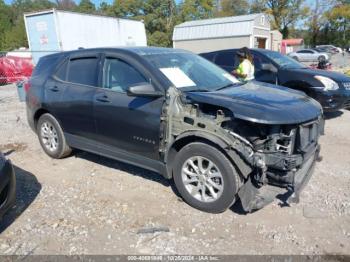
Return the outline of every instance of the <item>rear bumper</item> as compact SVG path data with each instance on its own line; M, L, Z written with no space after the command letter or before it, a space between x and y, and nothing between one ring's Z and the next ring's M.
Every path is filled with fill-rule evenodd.
M273 201L276 197L283 201L287 205L290 203L295 203L299 202L299 196L301 192L305 187L309 181L312 175L314 170L315 164L319 157L320 147L321 146L317 146L311 155L310 153L307 160L306 158L303 163L299 169L292 173L291 173L281 181L279 182L274 179L272 181L274 182L269 182L262 186L257 186L255 182L250 179L241 187L238 193L239 197L240 197L243 209L247 212L251 212L262 208Z
M15 204L16 196L16 179L14 169L10 161L8 159L0 170L0 201L1 199L0 206L0 220L6 212Z

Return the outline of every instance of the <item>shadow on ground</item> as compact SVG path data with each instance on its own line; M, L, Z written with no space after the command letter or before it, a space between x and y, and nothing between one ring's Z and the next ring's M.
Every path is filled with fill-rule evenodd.
M95 163L101 165L111 168L129 173L131 175L138 176L158 183L166 187L171 187L173 192L175 193L179 201L183 203L183 201L173 181L174 180L169 180L165 178L161 175L155 172L154 172L122 162L98 155L87 152L81 151L76 151L75 156ZM232 211L237 214L241 215L245 215L247 214L243 209L239 198L235 203L230 209Z
M328 120L339 117L344 114L343 113L342 111L336 111L334 112L324 112L324 116L325 120Z
M16 177L16 202L15 206L8 211L4 216L0 224L0 234L13 223L31 204L35 199L41 190L41 185L33 174L15 165L13 165L15 171Z
M95 154L77 150L75 153L75 157L78 157L95 163L101 165L111 168L129 173L130 175L137 176L156 182L166 187L172 186L172 181L165 178L161 175L155 172L132 165L115 160Z

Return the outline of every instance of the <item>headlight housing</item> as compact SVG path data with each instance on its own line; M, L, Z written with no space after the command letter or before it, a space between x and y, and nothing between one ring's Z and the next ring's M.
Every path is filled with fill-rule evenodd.
M320 89L322 89L325 91L335 90L339 89L339 85L333 80L327 77L321 76L316 75L314 78L321 82L324 86L323 88L321 86Z

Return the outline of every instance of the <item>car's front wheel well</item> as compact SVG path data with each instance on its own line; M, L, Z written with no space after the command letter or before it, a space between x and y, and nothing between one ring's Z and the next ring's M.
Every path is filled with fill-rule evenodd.
M182 138L174 142L170 148L167 155L166 159L167 175L169 179L171 179L173 175L173 164L177 153L181 151L182 148L191 143L198 142L200 142L211 146L217 149L224 154L227 158L236 168L241 177L243 177L243 176L240 169L237 165L237 164L223 147L223 145L219 145L219 144L213 141L208 138L200 137L195 135L191 135Z

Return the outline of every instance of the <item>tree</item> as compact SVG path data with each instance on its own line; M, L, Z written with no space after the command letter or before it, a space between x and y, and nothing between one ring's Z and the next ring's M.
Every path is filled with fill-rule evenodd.
M217 6L217 11L215 12L215 16L223 17L228 16L235 16L248 14L249 10L249 4L247 0L222 0L218 2L220 6Z
M350 35L350 1L339 1L339 3L326 13L326 15L331 32L332 31L338 36L334 41L338 43L342 46L346 46L350 45L350 40L346 37Z
M5 37L4 37L6 32L11 29L12 23L12 13L10 7L5 4L3 0L0 0L0 50L3 50L4 48Z
M282 33L284 38L288 38L289 33L289 29L294 26L296 22L303 18L305 18L309 10L305 4L305 0L254 0L252 4L251 12L253 10L256 12L264 12L272 16L272 28L278 30Z
M76 9L77 5L76 4L73 0L56 0L56 4L58 8L58 9L70 11L71 9L71 11Z
M311 8L312 19L306 22L307 26L311 29L309 31L311 32L310 43L312 46L316 46L318 42L321 28L325 26L327 20L324 14L332 5L334 5L336 1L328 0L314 0L314 4Z
M112 6L112 11L115 16L120 17L126 17L130 18L130 17L134 18L139 17L143 15L144 1L140 0L115 0Z
M213 16L214 8L214 4L213 0L185 0L184 2L180 4L180 20L182 21L186 21L202 19L209 18Z
M75 11L83 13L86 13L91 14L96 12L96 8L94 4L89 0L81 0L79 4L75 9Z

